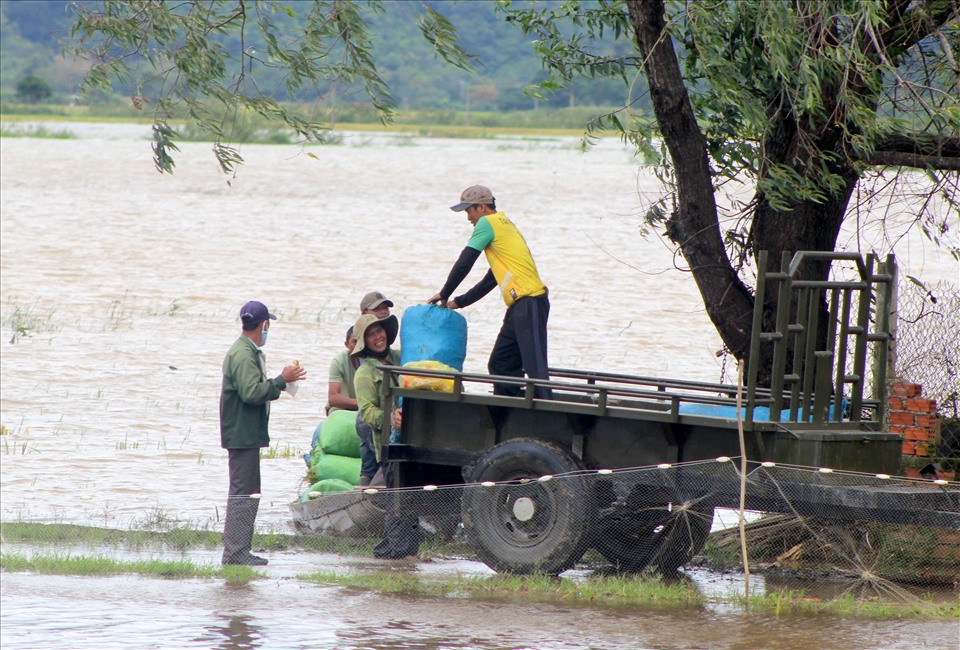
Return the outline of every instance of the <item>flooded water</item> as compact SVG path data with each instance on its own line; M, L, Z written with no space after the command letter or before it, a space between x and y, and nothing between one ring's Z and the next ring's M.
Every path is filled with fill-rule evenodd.
M3 574L5 607L0 641L4 648L45 647L98 648L257 648L420 649L593 649L766 648L889 648L949 650L956 639L956 626L948 622L867 622L836 617L776 617L710 610L660 610L653 608L623 608L569 607L552 604L400 597L277 580L235 587L215 581L178 581L174 583L130 577L76 578Z
M692 280L660 240L639 235L640 216L657 194L657 183L618 142L606 142L582 155L575 139L464 141L348 134L341 145L309 149L316 159L290 146L249 146L242 149L247 162L233 179L218 174L208 144L183 143L173 177L154 171L144 126L69 124L74 140L4 138L0 143L0 233L2 417L2 519L79 523L123 528L175 521L216 527L226 500L226 454L219 447L217 411L222 357L240 331L236 313L245 300L260 299L279 315L266 350L271 370L298 358L310 374L297 395L274 402L271 420L272 458L263 460L264 497L258 520L261 529L288 530L288 504L302 490L303 458L325 402L327 367L358 313L358 300L368 289L384 291L401 311L435 293L471 232L464 217L447 209L469 183L489 184L503 209L522 229L551 292L550 359L552 366L718 381L722 371L719 339L707 319ZM271 556L270 581L239 588L210 581L166 582L132 578L69 578L3 574L3 647L215 647L486 648L763 647L774 629L779 647L807 647L813 625L820 645L840 647L945 647L957 639L956 627L927 623L770 620L719 611L669 613L396 598L302 584L283 572L286 563L308 572L301 560ZM958 264L917 235L900 239L896 251L907 272L927 280L958 280ZM468 371L482 371L504 310L493 295L464 311L469 323ZM465 287L483 275L480 262Z

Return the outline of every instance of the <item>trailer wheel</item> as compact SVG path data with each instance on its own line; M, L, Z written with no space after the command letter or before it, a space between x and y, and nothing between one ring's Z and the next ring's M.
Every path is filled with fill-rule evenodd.
M635 488L627 499L609 504L599 512L599 522L593 542L597 551L621 571L638 572L651 568L666 576L690 561L705 545L713 520L713 507L690 500L686 501L679 500L664 491Z
M495 486L470 486L465 488L462 500L462 515L467 538L481 560L495 571L518 574L541 573L554 576L573 566L582 556L589 543L593 517L593 510L584 481L579 477L558 477L544 482L536 479L546 475L556 475L583 469L579 461L559 446L543 440L520 438L500 443L478 459L465 473L469 482L497 482Z

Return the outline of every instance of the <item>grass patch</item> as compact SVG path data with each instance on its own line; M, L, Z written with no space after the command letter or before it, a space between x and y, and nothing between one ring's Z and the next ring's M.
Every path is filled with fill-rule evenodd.
M146 548L171 549L181 551L197 548L212 549L222 545L222 534L220 530L209 530L180 527L174 527L164 531L144 530L124 530L67 524L54 524L23 522L3 522L0 526L0 537L4 543L36 544L41 545L78 545L119 547L135 550ZM372 556L372 550L375 540L359 545L330 537L305 536L269 532L255 534L253 544L255 548L273 551L292 549L364 556Z
M429 137L480 139L501 136L518 136L532 138L555 137L582 137L587 124L598 115L613 108L587 106L501 112L444 110L400 110L391 124L383 125L372 107L356 106L325 107L319 110L313 106L286 104L289 110L298 111L308 118L329 125L328 144L342 143L341 131L351 131L406 133ZM128 101L91 105L27 105L4 102L0 107L0 119L11 124L24 121L37 122L56 120L109 123L152 123L153 114L133 110ZM242 114L226 126L225 141L235 143L259 143L282 144L299 142L300 138L283 125L254 114ZM186 115L175 115L167 120L176 128L180 141L212 141L212 137L185 120ZM603 137L619 137L619 133L610 131L597 134Z
M157 560L119 561L100 556L46 555L27 556L22 554L0 553L0 569L11 572L34 572L44 574L65 575L98 576L125 574L135 574L149 577L182 579L187 578L222 578L232 583L240 583L267 576L246 566L230 566L220 567L200 566L186 561Z
M471 577L460 580L468 593L488 598L511 598L519 596L526 600L595 604L609 606L634 605L638 604L668 606L698 607L706 604L706 599L693 583L685 582L667 582L655 576L643 575L600 575L577 581L549 576L517 576L497 575L490 577Z
M52 333L59 332L61 327L54 322L55 308L44 310L39 309L37 303L31 305L15 305L13 310L3 324L11 331L10 344L17 344L20 339L40 333Z
M293 447L290 443L286 443L282 448L278 442L276 445L260 450L260 457L263 459L284 459L299 458L303 456L302 450L299 446Z
M498 575L486 577L459 577L447 580L424 580L411 573L396 571L381 571L363 574L314 573L296 576L300 580L326 586L337 586L385 593L430 597L454 597L612 607L699 608L712 604L736 604L751 612L785 616L827 615L877 619L908 619L957 620L960 616L960 601L951 603L935 602L928 598L917 598L910 602L884 602L874 599L860 600L851 595L825 600L807 597L803 592L792 591L752 596L748 599L736 595L706 598L692 582L667 582L654 576L593 576L581 581L547 576L520 576Z
M597 576L578 581L548 576L519 576L501 575L478 577L458 577L442 581L422 580L412 574L399 572L375 572L363 574L316 573L297 576L302 580L328 586L339 586L388 593L435 597L451 596L503 600L515 600L611 606L639 605L673 607L698 607L706 604L706 599L695 586L688 583L669 584L659 579L646 576Z
M773 614L778 617L782 615L821 615L826 614L839 616L882 619L916 619L960 620L960 600L951 603L935 602L927 598L917 598L913 601L901 602L885 602L874 599L865 599L855 598L852 594L827 600L808 597L801 591L785 591L776 593L751 596L748 601L741 596L738 600L753 612Z
M76 139L76 135L67 129L51 130L42 125L0 125L0 138L31 138L54 139Z
M322 572L298 575L297 579L325 586L339 586L383 593L428 596L445 596L444 583L424 581L409 573L384 571L362 574L342 574Z
M68 524L50 524L23 522L5 522L0 525L0 536L5 543L81 545L122 547L136 549L154 546L158 548L164 547L182 550L193 548L213 548L221 545L221 534L216 531L176 528L162 532L139 530L123 530Z
M3 444L0 452L3 455L26 455L37 452L37 449L28 441L19 442L15 441L11 443L8 436L11 436L11 430L4 425L0 425L0 433L3 437ZM13 433L13 436L29 433L29 428L24 428L21 420L21 425L17 428L17 433Z

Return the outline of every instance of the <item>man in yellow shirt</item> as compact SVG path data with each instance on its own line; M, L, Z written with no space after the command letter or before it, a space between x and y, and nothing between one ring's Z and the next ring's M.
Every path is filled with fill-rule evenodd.
M459 203L450 207L455 212L465 211L474 231L440 291L429 299L452 309L465 307L477 301L497 287L508 309L488 362L488 372L495 375L549 379L547 357L547 323L550 307L547 288L540 279L534 260L521 233L504 213L497 211L494 197L489 188L476 184L463 191ZM450 296L471 270L482 250L491 268L481 281L467 292L451 300ZM523 394L519 385L495 384L494 394L518 396ZM552 396L549 387L536 387L534 397L547 399Z

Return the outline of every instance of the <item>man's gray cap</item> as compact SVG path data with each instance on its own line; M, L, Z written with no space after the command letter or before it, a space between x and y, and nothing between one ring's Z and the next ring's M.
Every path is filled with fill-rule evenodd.
M451 210L456 211L462 211L473 205L482 204L492 204L496 201L490 189L481 185L473 185L464 190L460 197L460 201L458 204L451 206Z
M361 313L365 310L372 310L385 303L388 307L394 307L394 303L383 294L377 291L371 291L364 295L360 304Z

